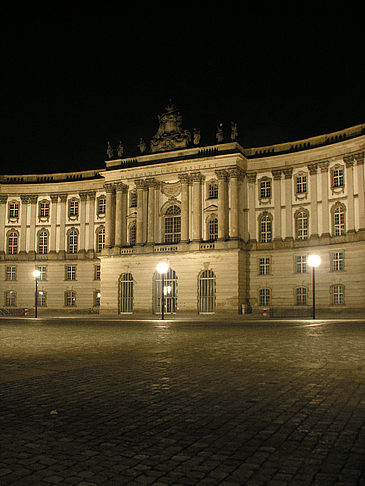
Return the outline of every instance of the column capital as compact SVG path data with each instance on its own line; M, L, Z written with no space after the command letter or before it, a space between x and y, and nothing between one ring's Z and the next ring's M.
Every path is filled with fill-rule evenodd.
M106 193L110 194L114 193L115 189L114 184L112 183L105 183L104 186Z
M0 195L0 203L5 204L7 202L8 196L6 195Z
M68 195L66 194L58 194L58 198L59 197L61 202L66 202Z
M314 175L317 174L318 164L316 163L311 163L313 164L308 164L307 167L310 173L310 175Z
M50 198L52 202L53 203L57 203L58 201L58 194L52 194L51 193Z
M120 182L119 182L115 184L115 188L116 192L126 192L127 188L127 187L124 183Z
M255 172L251 173L246 173L247 179L249 183L255 183L256 181L257 173Z
M149 188L155 188L159 187L159 182L154 178L147 178L145 181L145 186Z
M86 200L88 195L87 191L81 191L80 193L79 191L79 196L82 201L85 201Z
M179 174L178 177L182 185L183 184L189 184L191 182L191 178L189 174L185 173L181 174Z
M276 169L271 171L273 176L273 179L276 180L281 180L281 176L282 170L280 169Z
M204 176L199 172L193 172L190 174L190 178L192 182L200 182L200 183L204 180Z
M137 179L134 181L137 189L144 189L146 186L145 180L143 179Z
M226 180L228 175L227 171L224 169L217 169L219 170L215 170L215 172L217 176L218 179L221 179Z
M27 204L30 203L30 197L29 195L21 194L20 197L21 201L23 204Z
M292 177L293 172L293 168L289 167L290 168L286 168L282 169L282 171L284 175L285 179L291 179Z
M228 174L229 177L241 180L243 180L243 179L245 175L245 171L238 167L232 167L227 170Z
M28 196L29 198L30 203L32 204L36 204L38 200L38 195L32 195L34 194Z
M325 173L328 172L329 162L330 161L323 161L319 163L319 168L320 166L321 173Z
M96 197L96 191L88 191L87 194L89 200L94 200Z
M364 163L364 152L359 152L361 153L354 154L354 156L353 156L357 163L357 165L365 164Z

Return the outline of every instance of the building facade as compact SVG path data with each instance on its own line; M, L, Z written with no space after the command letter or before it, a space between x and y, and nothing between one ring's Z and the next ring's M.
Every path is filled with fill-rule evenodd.
M365 312L365 204L364 181L365 124L334 133L298 141L257 148L243 148L239 142L235 125L227 139L219 124L214 145L200 146L200 133L183 130L181 114L170 103L159 119L158 131L147 146L141 139L138 156L125 158L123 146L119 146L116 152L108 145L108 157L102 170L36 175L0 176L0 280L2 291L0 307L4 313L35 306L34 269L39 270L37 304L39 313L96 312L107 314L160 314L163 290L166 313L185 314L261 312L270 308L278 315L304 315L312 307L312 275L307 256L316 252L321 258L321 265L317 268L316 303L318 309L328 312ZM168 263L168 271L162 275L156 270L160 261Z

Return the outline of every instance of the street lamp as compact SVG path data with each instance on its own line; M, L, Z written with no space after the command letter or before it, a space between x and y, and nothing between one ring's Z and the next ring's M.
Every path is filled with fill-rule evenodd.
M38 270L34 270L33 275L35 279L35 318L37 318L37 313L38 289L38 280L40 276L40 271Z
M157 270L160 274L162 279L161 292L161 318L163 321L164 317L165 295L165 275L169 268L167 263L165 262L160 262L157 266Z
M312 301L312 316L314 320L315 318L315 272L315 268L320 265L321 261L321 259L319 255L313 254L308 256L308 265L312 267L312 290L313 294Z

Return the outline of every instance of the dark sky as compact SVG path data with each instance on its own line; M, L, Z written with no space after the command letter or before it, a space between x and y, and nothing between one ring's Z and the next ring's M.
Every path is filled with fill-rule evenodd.
M306 3L306 10L269 8L262 4L257 7L238 7L232 2L218 8L204 8L191 4L170 4L165 8L139 4L125 12L111 9L108 13L51 9L47 12L11 12L3 24L2 39L2 71L3 75L1 173L34 173L103 168L106 155L106 144L109 139L115 148L120 140L125 144L126 156L134 156L140 136L147 141L157 132L159 115L171 97L182 112L184 129L200 128L202 145L214 143L216 125L221 121L228 130L231 119L238 123L240 141L245 146L256 146L293 140L322 134L365 122L364 97L364 44L359 12L343 10L332 12Z

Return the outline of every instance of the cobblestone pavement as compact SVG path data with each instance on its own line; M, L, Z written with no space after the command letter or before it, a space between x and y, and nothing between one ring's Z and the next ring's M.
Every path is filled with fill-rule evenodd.
M206 322L162 321L133 321L39 318L39 319L0 319L1 406L0 485L161 485L266 485L271 486L294 485L365 485L365 320L307 320Z

